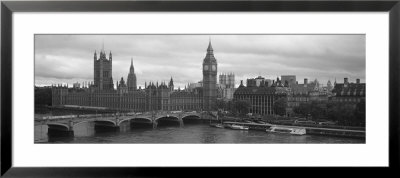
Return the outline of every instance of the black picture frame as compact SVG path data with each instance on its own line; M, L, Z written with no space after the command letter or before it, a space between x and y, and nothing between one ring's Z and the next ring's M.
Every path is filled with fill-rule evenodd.
M121 176L128 177L129 175L142 176L160 176L175 175L182 171L175 168L155 168L122 168L76 168L21 168L12 166L12 66L12 36L13 32L12 25L13 12L115 12L138 11L183 12L187 11L194 12L214 12L218 11L233 12L238 11L257 12L270 11L311 12L323 11L340 12L389 12L389 18L389 118L389 168L380 168L380 170L393 170L399 167L399 124L398 119L400 118L399 111L400 91L399 87L400 75L400 0L382 1L377 1L373 0L371 1L211 1L100 1L1 1L1 8L1 111L1 176L36 177L53 177L58 176L81 177L92 177L96 176L105 177L117 177ZM201 175L216 174L210 171L195 170L190 170L192 174ZM231 172L230 174L241 175L249 175L249 173L241 171L239 172ZM217 175L228 175L223 172L229 170L218 170ZM339 175L339 172L334 171L330 171L330 175ZM258 169L247 171L265 172Z

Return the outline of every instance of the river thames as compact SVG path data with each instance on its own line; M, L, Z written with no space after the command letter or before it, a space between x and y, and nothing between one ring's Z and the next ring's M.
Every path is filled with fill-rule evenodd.
M305 135L301 136L278 133L271 133L255 130L250 130L246 131L242 130L235 130L211 127L205 123L198 123L186 124L182 127L175 125L160 125L155 129L147 127L133 127L128 123L121 126L119 132L110 132L96 133L95 131L93 122L88 122L74 126L74 137L48 137L47 133L48 125L41 125L35 126L35 143L104 143L246 143L244 144L253 143L314 143L357 143L355 144L365 143L365 139L328 136L312 135Z

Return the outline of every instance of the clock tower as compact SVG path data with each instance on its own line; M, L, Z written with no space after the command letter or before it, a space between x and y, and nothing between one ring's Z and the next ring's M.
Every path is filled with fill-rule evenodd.
M215 58L213 53L213 49L211 44L211 40L210 39L209 44L209 45L207 49L207 53L203 61L203 110L205 111L209 111L213 110L216 102L217 92L216 83L217 85L217 62Z

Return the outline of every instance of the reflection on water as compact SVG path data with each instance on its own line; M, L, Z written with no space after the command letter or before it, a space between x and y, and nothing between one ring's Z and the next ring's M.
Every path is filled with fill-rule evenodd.
M43 125L35 126L35 143L365 143L365 139L348 138L338 137L324 136L308 135L298 136L286 134L273 133L269 133L261 131L246 131L225 129L210 127L206 124L196 123L185 123L185 125L180 128L179 123L164 123L157 126L157 128L153 129L151 124L142 124L125 122L121 123L119 132L110 132L96 133L94 130L94 122L85 122L74 126L74 137L65 137L49 138L47 134L47 125Z

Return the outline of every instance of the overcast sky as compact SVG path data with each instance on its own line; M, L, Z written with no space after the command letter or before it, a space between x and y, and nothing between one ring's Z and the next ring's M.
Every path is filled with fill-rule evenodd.
M35 85L48 85L60 83L68 83L71 87L74 82L93 81L93 55L95 50L100 51L103 45L108 57L109 52L112 51L113 59L113 75L114 83L122 77L126 80L132 57L137 79L138 86L144 86L145 81L169 81L172 75L176 87L202 80L202 65L210 37L218 65L218 73L234 72L237 86L243 80L256 77L260 75L266 78L274 79L283 75L296 75L298 81L302 84L305 77L311 80L318 79L324 86L328 80L342 82L344 77L348 77L350 82L354 82L358 78L365 83L365 35L35 35Z

